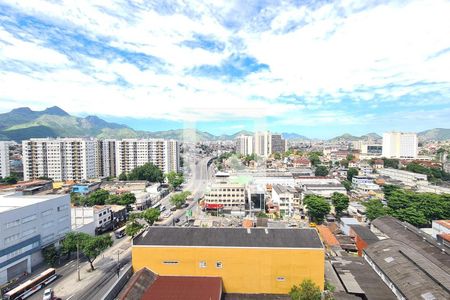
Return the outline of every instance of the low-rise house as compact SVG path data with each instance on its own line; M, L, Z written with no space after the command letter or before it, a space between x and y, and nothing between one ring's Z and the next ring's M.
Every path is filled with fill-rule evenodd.
M361 225L361 224L358 220L354 218L342 217L340 220L340 226L342 233L343 233L348 236L350 235L350 226L353 225Z
M111 210L110 206L106 205L98 205L91 207L80 207L72 206L71 209L72 229L76 231L83 231L87 230L83 228L83 226L93 222L94 232L86 232L92 234L100 234L106 231L111 230L113 225L112 221ZM88 225L89 228L92 228L92 225Z
M96 190L100 188L101 182L94 182L90 183L82 183L76 184L72 186L71 191L73 193L77 193L81 195L87 195Z
M355 244L358 250L358 255L362 257L363 250L367 248L369 245L379 241L378 237L371 231L369 227L361 225L350 225L350 230L349 235L354 238Z
M301 201L301 192L300 188L294 187L289 187L277 184L272 187L272 199L273 203L279 206L279 209L282 214L292 216L295 210L299 210L302 206Z

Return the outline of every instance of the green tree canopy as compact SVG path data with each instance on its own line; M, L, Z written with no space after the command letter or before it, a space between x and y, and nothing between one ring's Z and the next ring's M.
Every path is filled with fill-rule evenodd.
M387 210L381 202L381 201L377 199L373 199L363 203L366 208L366 217L371 221L379 217L380 217L384 216L388 214Z
M352 182L352 178L357 175L359 174L358 169L354 168L349 168L347 172L347 180L351 182Z
M127 181L128 178L126 173L124 172L123 172L119 175L118 179L121 181Z
M304 202L308 210L308 212L312 219L318 222L322 222L324 218L330 211L330 206L329 204L324 197L319 196L315 195L307 195L304 200Z
M110 195L108 199L107 199L105 203L108 204L114 204L119 205L128 206L135 203L136 202L136 198L134 194L130 192L119 195Z
M141 216L149 225L153 225L154 222L157 221L160 215L160 210L156 208L151 208L146 210L141 213Z
M334 192L331 198L333 206L335 207L336 214L339 215L345 210L347 209L349 204L349 200L348 196L344 195L345 194Z
M99 205L103 205L107 202L106 201L110 196L109 192L105 190L101 189L97 189L86 196L86 200L85 202L90 206Z
M182 185L184 181L184 177L182 173L178 173L174 171L172 171L166 174L166 176L168 182L172 189L175 189Z
M289 293L289 297L290 296L292 300L321 300L321 291L319 287L313 281L309 279L306 279L302 281L302 283L298 286L294 285Z
M140 231L143 227L143 225L139 223L135 220L128 222L126 226L125 232L127 236L134 237L137 233L141 232Z
M384 167L387 168L391 168L398 169L399 167L399 161L398 159L394 159L382 158L382 159L384 162Z
M85 256L90 264L91 269L93 272L94 268L93 261L105 250L113 244L112 238L109 234L105 234L100 236L89 236L83 239L80 247L82 252Z
M349 162L348 160L344 159L339 162L340 165L346 167L344 168L348 168Z
M327 176L329 172L328 168L326 166L320 165L316 167L315 172L315 176Z
M170 201L171 204L174 205L178 208L179 208L185 203L187 198L191 193L188 191L183 191L185 192L178 193L171 196Z
M318 152L311 152L308 154L308 158L313 166L316 166L320 164L321 163L320 158L321 155L322 157L322 153Z
M345 187L347 191L350 191L351 190L351 186L352 186L351 182L347 180L343 180L345 181L342 181L343 186Z
M128 180L146 180L150 182L163 182L164 178L163 172L156 166L151 163L147 163L143 165L132 170L128 175Z

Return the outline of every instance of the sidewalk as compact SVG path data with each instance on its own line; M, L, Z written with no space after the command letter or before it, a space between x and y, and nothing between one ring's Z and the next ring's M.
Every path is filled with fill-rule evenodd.
M80 268L80 275L81 281L78 281L78 276L76 270L56 281L53 288L56 296L65 299L76 299L74 296L84 290L94 285L105 276L105 270L117 264L117 250L120 250L120 257L124 257L131 252L131 247L130 238L126 238L124 241L117 244L106 250L95 259L94 266L96 268L92 273L90 270L90 264L87 262L81 263Z

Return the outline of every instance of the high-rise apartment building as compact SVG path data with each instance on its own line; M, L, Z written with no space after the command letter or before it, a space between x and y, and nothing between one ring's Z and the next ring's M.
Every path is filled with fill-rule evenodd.
M5 141L0 141L0 178L4 178L10 176L10 171L9 152L9 146L11 142Z
M418 152L418 143L417 134L415 133L391 132L388 132L383 134L383 140L382 153L383 157L389 158L406 159L412 159L417 158Z
M109 139L107 140L98 140L96 149L97 153L96 155L98 159L97 160L97 168L96 172L100 178L111 177L115 177L120 175L116 173L116 140Z
M245 155L251 155L253 152L253 145L254 141L252 136L249 136L241 135L236 138L236 151L238 154Z
M256 132L253 139L253 153L257 154L258 156L267 157L273 153L277 152L281 153L287 151L287 145L286 140L284 140L280 134L275 134L268 131L262 132Z
M131 172L135 168L143 165L146 163L150 162L157 166L165 173L172 171L178 172L180 160L179 153L179 145L177 141L173 140L140 139L125 139L120 141L116 141L115 147L116 153L116 174L127 173Z
M72 180L77 181L98 177L97 168L97 140L93 139L77 138L60 138L56 139L46 138L40 139L31 139L22 142L23 154L23 160L24 180L30 180L42 177L46 177L58 181Z

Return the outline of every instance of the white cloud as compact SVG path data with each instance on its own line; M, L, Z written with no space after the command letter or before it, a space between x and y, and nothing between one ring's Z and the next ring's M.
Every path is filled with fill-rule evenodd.
M323 123L355 124L359 116L331 110L345 97L362 102L370 102L375 109L380 101L397 101L399 97L450 90L450 51L442 52L450 47L450 1L425 1L389 2L364 8L361 1L337 1L314 8L305 6L295 7L286 3L265 8L256 15L250 15L257 10L241 1L227 1L211 4L190 2L177 9L195 11L195 18L181 13L160 14L141 3L133 7L118 1L106 4L102 1L10 1L15 9L61 27L69 28L94 40L101 39L108 46L158 57L165 63L162 71L152 68L143 70L125 59L116 58L108 60L104 57L90 57L85 53L78 53L84 60L80 62L71 61L66 54L44 43L46 36L36 36L30 41L22 41L0 27L0 46L0 59L7 62L12 60L54 69L44 71L34 70L27 74L0 69L0 109L10 108L12 102L33 103L41 107L57 104L74 113L100 113L106 115L193 121L287 116L283 124L311 125L318 120ZM201 65L218 65L235 52L242 52L269 66L270 70L254 73L240 80L221 80L190 75L188 70ZM223 52L181 46L182 41L192 40L198 32L226 44ZM276 100L281 96L288 97L297 95L303 101L297 104ZM224 26L226 20L241 25L230 28ZM299 120L292 117L292 111L306 116ZM441 104L450 103L450 97L444 95ZM241 40L239 46L231 40Z

